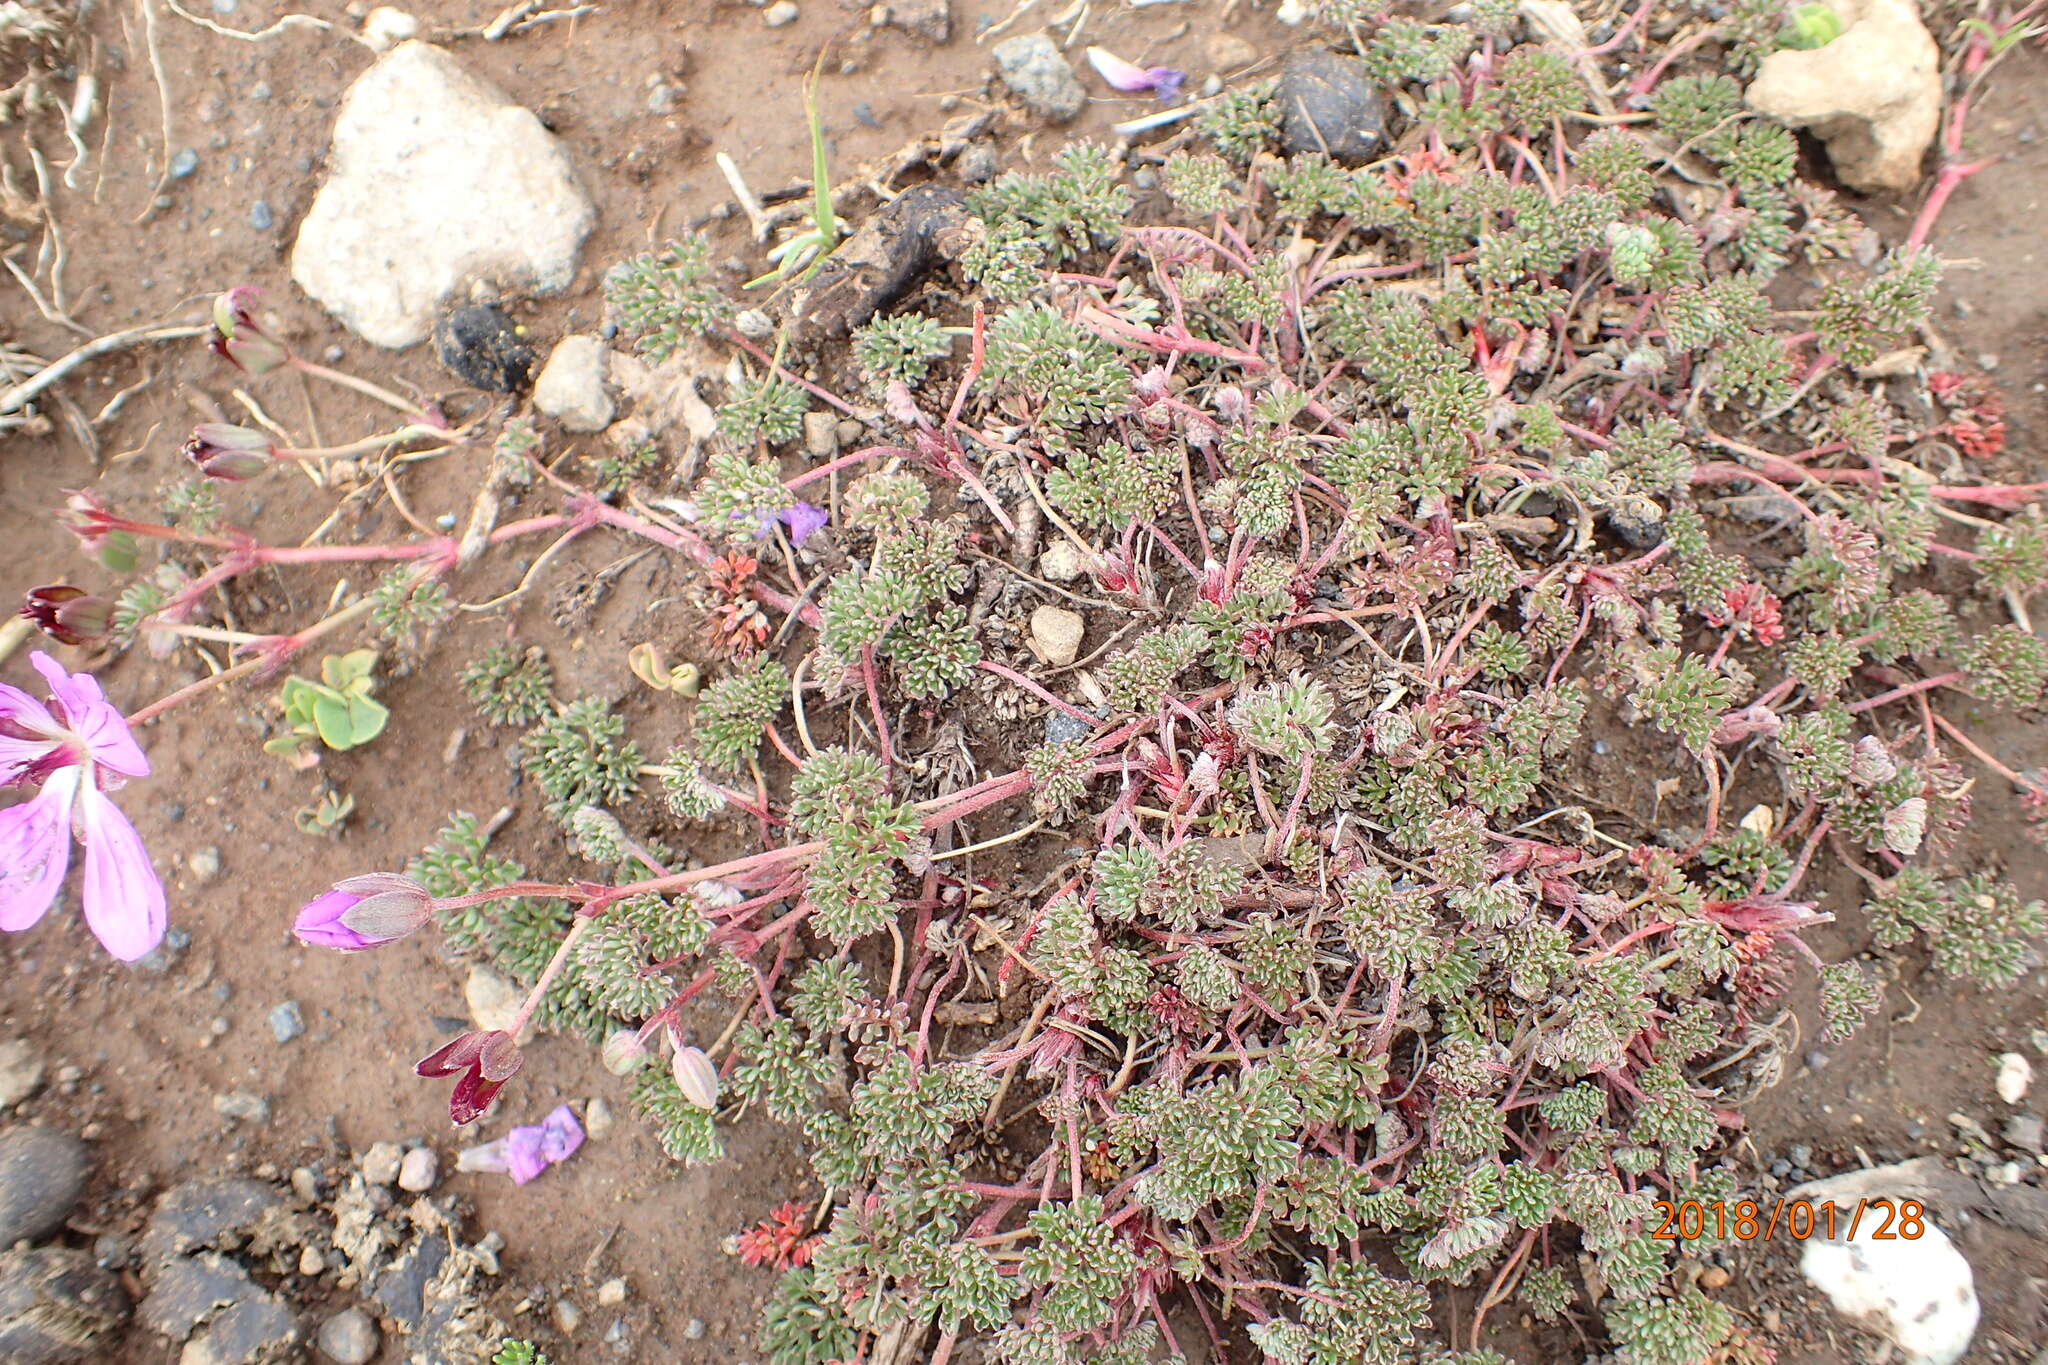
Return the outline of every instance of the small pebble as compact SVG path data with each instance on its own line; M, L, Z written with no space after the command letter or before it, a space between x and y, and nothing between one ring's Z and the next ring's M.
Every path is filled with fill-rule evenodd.
M707 1327L702 1319L693 1317L689 1319L683 1330L684 1338L690 1340L700 1340L706 1335Z
M799 7L791 0L777 0L777 2L767 7L763 14L764 23L771 28L783 27L795 21L799 16Z
M433 1189L438 1176L438 1157L431 1147L419 1147L405 1154L401 1162L397 1182L400 1188L412 1193L422 1193Z
M1813 1159L1813 1148L1807 1144L1795 1144L1787 1151L1787 1156L1794 1165L1802 1168L1809 1167Z
M361 1169L364 1180L372 1186L389 1186L397 1180L404 1155L396 1143L381 1141L371 1145L361 1157Z
M883 125L875 115L871 105L866 102L860 102L855 105L852 111L856 120L866 127L878 129Z
M565 1298L556 1300L552 1309L552 1317L557 1331L564 1337L573 1336L580 1327L583 1320L583 1313L573 1301Z
M216 14L224 16L234 14L238 7L238 0L212 0L212 8Z
M381 1343L379 1329L366 1312L358 1308L349 1308L327 1319L318 1330L317 1343L321 1354L338 1365L365 1365L375 1357Z
M318 1248L309 1245L301 1249L298 1264L298 1272L303 1277L310 1278L321 1274L326 1268L326 1262L323 1254Z
M1804 1061L1807 1068L1811 1070L1819 1070L1825 1068L1830 1062L1829 1056L1821 1050L1815 1049L1804 1053Z
M269 1025L277 1044L288 1044L303 1035L306 1030L301 1008L297 1001L286 1001L273 1008L268 1017Z
M248 91L248 98L254 101L261 101L270 99L273 95L273 89L267 81L259 81Z
M615 1121L613 1110L607 1101L600 1097L593 1097L585 1105L583 1123L587 1136L593 1139L599 1139L607 1135L613 1128Z
M237 1091L214 1096L213 1107L217 1115L232 1122L246 1122L257 1125L264 1125L270 1121L271 1111L267 1098L246 1091Z
M181 180L193 174L199 165L199 154L196 149L188 147L179 151L172 159L169 169L169 175L174 180Z
M266 231L274 227L274 214L266 200L257 200L252 204L249 215L249 223L255 230Z
M615 1307L625 1302L628 1295L628 1283L623 1277L615 1277L603 1283L597 1291L597 1301L600 1306Z
M209 846L197 850L187 858L187 867L193 877L200 882L210 881L219 874L222 864L221 853L218 847Z
M1718 1290L1726 1286L1732 1278L1731 1272L1724 1267L1718 1266L1709 1266L1700 1274L1699 1283L1701 1288L1710 1291Z

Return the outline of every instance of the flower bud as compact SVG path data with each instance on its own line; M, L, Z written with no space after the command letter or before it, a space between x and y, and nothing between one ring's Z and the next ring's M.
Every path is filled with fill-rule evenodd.
M217 296L213 306L213 326L207 344L214 353L249 374L260 374L281 366L289 359L289 352L282 342L267 333L255 319L254 304L261 291L249 286L239 286Z
M411 935L433 916L433 899L419 883L397 874L377 873L345 879L301 909L292 930L307 945L347 951L363 951Z
M67 585L47 585L29 589L20 613L48 635L64 644L75 645L107 638L115 603L108 599L87 594L83 589Z
M1188 74L1182 70L1166 67L1140 67L1101 48L1092 46L1086 50L1091 65L1113 88L1126 93L1155 92L1160 99L1170 101L1178 96Z
M266 472L275 456L275 444L264 432L231 424L207 423L196 427L183 449L184 454L205 477L226 481L242 481Z
M702 1050L693 1046L677 1048L672 1063L672 1073L685 1099L699 1108L708 1111L716 1108L720 1085L717 1069Z
M649 1049L636 1030L628 1029L612 1033L603 1044L601 1051L602 1063L611 1074L622 1076L635 1072L649 1060Z
M79 540L86 552L98 558L105 568L117 573L131 573L136 566L136 549L133 535L114 526L115 518L99 497L88 490L69 490L63 511L59 515L61 521Z

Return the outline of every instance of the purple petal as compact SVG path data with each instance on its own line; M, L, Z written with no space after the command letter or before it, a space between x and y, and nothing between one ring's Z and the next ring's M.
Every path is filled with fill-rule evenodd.
M88 782L80 789L76 815L77 831L85 847L83 905L84 919L109 953L119 960L132 962L148 954L162 940L168 923L164 889L139 834L109 798Z
M61 741L62 728L43 704L21 690L0 683L0 787L19 781L26 770Z
M95 763L131 779L150 775L151 766L135 741L122 714L108 702L96 680L88 673L71 674L42 651L31 653L30 663L42 674L63 709L68 728L84 740Z
M293 934L308 945L345 951L355 951L371 946L361 935L352 931L341 919L342 914L360 901L360 897L337 888L327 892L302 908L293 925Z
M25 930L39 921L52 904L62 884L68 865L71 838L70 819L82 771L74 766L58 770L33 799L0 812L0 931Z
M1180 97L1187 75L1183 70L1165 67L1156 67L1147 69L1147 75L1151 78L1153 91L1161 102L1173 102Z
M830 520L830 513L821 507L800 501L778 514L789 531L793 546L800 546L812 535L828 524Z
M1119 91L1133 93L1148 91L1154 88L1152 73L1099 47L1091 46L1086 50L1089 61L1106 82Z
M559 1106L545 1118L542 1125L542 1153L550 1163L559 1163L575 1153L584 1142L585 1133L570 1105L564 1104Z
M539 1126L520 1126L511 1130L504 1140L507 1169L517 1183L522 1185L541 1175L551 1164L544 1151L544 1129Z

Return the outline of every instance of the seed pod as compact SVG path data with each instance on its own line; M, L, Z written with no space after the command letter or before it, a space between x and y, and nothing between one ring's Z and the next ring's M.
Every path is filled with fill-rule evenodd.
M684 1097L692 1104L707 1111L716 1109L720 1085L716 1067L702 1050L694 1046L678 1047L672 1062L673 1075Z
M643 1066L649 1060L649 1051L636 1030L627 1029L615 1032L606 1039L601 1051L602 1063L610 1073L621 1076L629 1074Z

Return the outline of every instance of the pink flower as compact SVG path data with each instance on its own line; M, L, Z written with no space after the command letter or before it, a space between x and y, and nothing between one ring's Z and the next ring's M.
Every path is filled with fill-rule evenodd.
M263 432L247 427L221 423L202 423L197 426L182 449L183 454L202 475L221 481L243 481L258 476L267 470L276 458L276 444Z
M468 1032L416 1063L416 1074L426 1078L458 1077L450 1102L451 1118L458 1126L472 1122L484 1113L505 1083L520 1070L524 1059L512 1035L502 1030Z
M425 889L412 879L397 874L375 873L345 879L301 909L292 931L305 944L345 951L361 951L403 938L420 929L433 915L433 901Z
M208 337L208 346L215 354L249 374L262 374L288 362L290 354L284 343L264 330L255 314L255 303L261 291L252 286L237 286L218 296L213 303L213 325Z
M115 958L133 962L156 948L167 927L165 891L138 833L105 793L152 772L124 719L89 674L72 674L41 651L30 658L53 692L47 705L12 687L0 683L0 786L43 785L33 799L0 812L0 930L20 931L37 924L53 903L67 871L73 837L84 845L83 915L89 927Z

